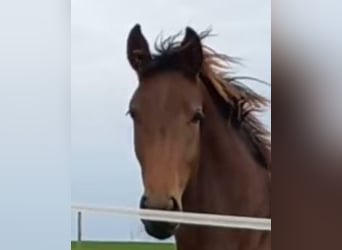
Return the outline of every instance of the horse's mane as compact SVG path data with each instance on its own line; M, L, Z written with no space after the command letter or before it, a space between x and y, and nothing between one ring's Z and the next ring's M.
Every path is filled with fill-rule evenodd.
M238 60L223 54L218 53L209 47L202 44L204 59L199 76L200 80L209 88L211 89L222 114L231 122L238 131L249 147L252 153L260 163L264 167L270 170L271 164L271 160L270 153L271 149L270 134L254 113L263 111L268 104L268 100L243 84L241 80L249 77L230 77L231 73L231 65L238 62ZM156 69L171 68L176 69L177 65L172 63L173 55L181 49L181 43L175 40L180 34L164 38L157 39L155 43L155 49L158 53L153 55L153 59L152 68ZM211 30L200 33L201 40L211 35ZM260 82L260 80L253 78L248 78Z

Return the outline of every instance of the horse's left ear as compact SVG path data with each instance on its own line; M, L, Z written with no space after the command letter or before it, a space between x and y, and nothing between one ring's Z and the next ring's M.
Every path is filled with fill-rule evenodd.
M195 75L200 71L203 61L203 52L202 47L201 40L199 36L192 28L188 27L187 26L185 36L181 44L180 58L181 62L188 73Z
M152 58L147 41L143 35L141 31L141 28L139 24L136 24L131 30L128 36L127 43L127 54L128 60L133 69L138 72L147 64L149 63L149 62Z

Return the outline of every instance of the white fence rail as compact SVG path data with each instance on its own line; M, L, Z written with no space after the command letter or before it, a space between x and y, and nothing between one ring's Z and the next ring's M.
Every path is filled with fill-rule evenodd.
M86 205L82 205L73 205L71 209L78 212L92 213L113 214L124 216L137 217L147 220L156 221L160 221L187 224L218 227L229 228L253 230L271 231L271 219L267 218L260 218L236 216L225 215L205 214L194 213L184 212L173 212L157 210L139 209L134 208L116 207L103 207Z

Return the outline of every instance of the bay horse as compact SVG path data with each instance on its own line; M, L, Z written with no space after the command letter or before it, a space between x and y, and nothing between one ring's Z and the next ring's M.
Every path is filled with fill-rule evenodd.
M268 104L268 100L250 89L235 78L229 76L230 65L235 59L219 53L202 44L202 40L211 32L198 33L188 26L181 42L176 41L177 34L155 44L157 53L151 53L147 41L142 33L140 24L136 24L129 33L127 41L127 57L138 78L138 86L130 101L128 114L132 117L134 126L134 146L137 159L140 164L144 190L140 203L141 208L216 214L261 217L270 217L270 181L271 149L270 134L256 117L255 112L261 111ZM271 249L270 232L185 225L177 225L173 223L147 221L143 220L144 228L148 234L158 239L166 239L175 235L177 250L218 250Z

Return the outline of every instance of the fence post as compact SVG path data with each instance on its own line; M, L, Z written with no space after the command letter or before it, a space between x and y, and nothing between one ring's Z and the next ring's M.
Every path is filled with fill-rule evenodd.
M80 211L77 214L77 236L78 242L81 242L82 238L82 215Z

